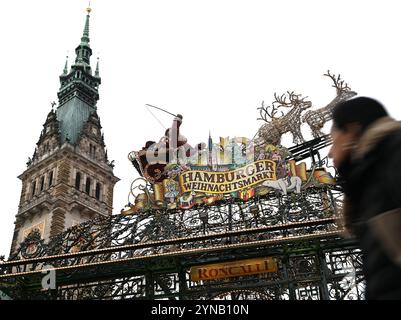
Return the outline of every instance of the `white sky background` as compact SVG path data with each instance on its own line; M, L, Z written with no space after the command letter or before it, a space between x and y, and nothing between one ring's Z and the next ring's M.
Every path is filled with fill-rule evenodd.
M93 67L99 53L101 82L98 106L110 160L115 160L115 174L122 179L115 187L114 213L118 214L126 203L130 184L137 175L126 155L131 151L140 149L147 140L158 140L165 131L143 106L147 103L162 107L184 116L182 131L192 145L207 140L209 128L215 141L221 136L245 136L252 138L262 122L256 120L261 102L271 103L274 94L292 90L309 96L315 108L322 107L334 98L335 91L330 80L322 75L329 69L336 74L340 73L353 89L359 93L377 98L384 103L395 118L401 119L401 97L399 90L401 67L401 25L399 1L355 1L347 0L325 1L145 0L93 0L90 33ZM0 216L0 254L8 255L21 191L21 182L16 177L26 169L27 158L31 157L52 101L57 101L57 92L67 50L72 62L83 31L87 2L83 0L20 0L16 1L2 1L0 5L0 105L0 128L2 180L0 184L1 209ZM170 125L172 118L155 111L165 126ZM304 136L309 139L308 128L303 127Z

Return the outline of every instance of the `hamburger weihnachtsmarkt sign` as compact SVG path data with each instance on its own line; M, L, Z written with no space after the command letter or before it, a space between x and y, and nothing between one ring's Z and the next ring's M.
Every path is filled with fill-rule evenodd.
M300 95L293 92L287 92L280 96L275 94L275 100L270 107L263 104L259 109L260 119L265 121L253 139L242 137L220 137L219 143L213 143L209 133L208 143L199 143L194 148L180 132L183 116L175 115L172 126L166 130L164 136L158 141L148 141L140 151L131 152L128 157L142 177L133 182L139 182L138 187L132 186L131 192L134 196L134 189L140 191L127 209L122 211L123 214L132 214L151 209L187 209L201 205L209 205L228 198L235 198L244 201L256 196L262 196L274 190L286 194L290 192L299 193L305 188L322 186L336 183L333 177L324 168L310 167L304 162L297 164L295 160L287 160L292 157L290 151L281 145L281 136L286 133L291 133L295 144L305 142L301 132L301 124L306 123L310 128L314 138L324 135L321 130L324 124L331 119L333 107L338 103L356 95L341 78L329 73L324 74L332 79L337 93L334 99L326 106L320 109L310 110L312 103ZM282 110L289 110L285 114Z

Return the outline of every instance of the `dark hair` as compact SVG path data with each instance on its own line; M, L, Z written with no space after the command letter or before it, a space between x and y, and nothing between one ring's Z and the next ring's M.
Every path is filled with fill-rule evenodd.
M152 145L156 143L155 141L147 141L144 148L147 149L152 146Z
M361 125L362 132L372 123L378 119L389 115L383 105L379 102L371 98L365 97L357 97L340 103L334 107L333 114L333 126L341 130L346 129L347 125L354 123Z

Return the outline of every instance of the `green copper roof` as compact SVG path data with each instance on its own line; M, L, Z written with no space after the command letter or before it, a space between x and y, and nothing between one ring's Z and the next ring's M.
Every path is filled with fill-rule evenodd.
M89 117L96 109L96 104L99 97L98 88L101 82L99 75L99 68L98 63L96 68L95 75L92 75L90 63L90 58L92 54L92 50L89 46L89 10L86 18L85 25L81 42L76 49L76 59L69 72L67 62L60 78L61 86L58 94L59 102L59 106L57 110L57 119L59 122L60 136L61 144L68 140L72 144L76 144L82 129Z
M63 71L63 75L67 75L68 73L68 55L66 58L65 66Z
M84 124L88 119L91 114L95 111L95 108L90 106L86 103L81 100L76 96L57 109L57 117L59 121L60 135L61 143L63 143L68 139L71 144L76 144L81 131Z
M88 14L87 13L85 25L82 38L81 39L81 44L87 45L89 46L90 39L89 38L89 21L90 15Z
M75 50L76 54L76 57L75 64L80 65L90 66L90 56L92 55L92 51L89 44L90 40L89 35L89 21L90 17L89 12L86 17L85 25L83 33L83 36L81 37L81 41L79 45Z

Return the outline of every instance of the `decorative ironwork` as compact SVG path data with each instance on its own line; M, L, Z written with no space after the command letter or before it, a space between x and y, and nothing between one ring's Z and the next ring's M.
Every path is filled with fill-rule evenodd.
M74 227L46 244L41 244L41 249L35 257L22 259L23 245L12 259L2 264L0 280L5 283L19 279L29 279L30 285L19 283L20 291L3 289L17 298L100 299L157 299L161 298L208 299L226 296L225 292L244 290L241 294L230 294L231 298L256 298L254 291L260 292L260 297L272 299L347 299L363 297L363 285L360 267L360 253L353 242L342 240L338 235L341 231L336 222L337 217L334 202L342 193L327 187L325 190L312 190L300 195L293 194L285 196L274 192L266 196L244 202L224 202L207 208L207 219L203 218L205 209L173 210L166 212L151 211L139 215L125 216L116 216L106 219L99 219ZM220 261L227 261L256 256L274 256L279 262L279 272L271 274L261 274L192 283L189 275L190 266ZM31 290L33 282L37 288L40 282L42 269L45 264L50 264L56 269L57 289L52 294Z
M34 258L40 256L44 254L44 242L42 239L40 231L36 229L33 229L24 240L21 244L20 247L20 254L21 258L25 259Z
M0 261L0 290L15 299L276 299L280 300L353 299L364 299L364 285L362 270L361 253L354 240L341 238L342 229L338 212L342 205L343 194L340 187L331 183L325 184L313 183L312 179L305 179L307 186L291 193L273 189L247 197L219 196L209 204L203 203L186 208L158 206L154 186L140 177L132 183L128 202L143 196L143 206L138 210L119 215L94 219L73 227L45 242L41 238L39 232L33 231L7 261ZM310 102L293 93L289 93L290 103L284 96L276 97L278 105L271 112L263 109L273 120L260 129L259 138L274 143L278 142L283 132L291 127L295 142L304 141L299 129L301 111L311 106ZM277 272L251 274L214 279L195 281L190 276L190 267L271 256L277 263ZM308 177L330 170L327 158L320 158L319 150L330 145L330 136L318 136L313 140L290 148L285 160L297 161L309 158L312 166ZM45 290L41 287L42 272L49 267L55 271L57 288ZM292 107L291 111L282 117L274 118L280 106ZM297 114L298 123L293 123L290 116L284 118L292 112ZM338 85L346 91L347 87L337 78Z

